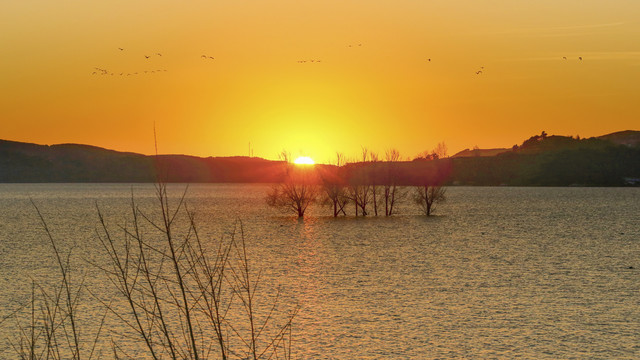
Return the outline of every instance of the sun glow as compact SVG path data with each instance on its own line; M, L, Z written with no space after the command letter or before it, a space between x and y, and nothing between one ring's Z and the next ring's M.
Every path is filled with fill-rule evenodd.
M313 159L307 156L300 156L294 160L294 164L299 165L314 165L315 163Z

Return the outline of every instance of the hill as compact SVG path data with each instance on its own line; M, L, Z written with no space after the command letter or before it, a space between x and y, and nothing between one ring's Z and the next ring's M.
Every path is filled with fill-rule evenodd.
M477 149L465 149L453 155L452 158L467 157L481 157L494 156L511 150L512 149L503 148L485 149L481 149L475 148Z
M453 168L450 182L455 184L478 185L550 186L620 186L637 184L640 173L640 147L631 145L631 139L639 132L626 132L610 134L595 138L582 139L564 136L548 135L544 133L533 136L511 150L492 157L453 158Z
M600 136L597 138L604 140L612 142L617 144L629 146L636 147L640 145L640 131L626 130L627 131L622 131Z
M426 182L467 185L560 186L580 185L591 186L621 186L640 183L640 131L624 131L587 139L543 134L533 136L510 149L484 149L465 150L447 159L417 158L412 161L391 163L375 162L349 164L340 169L326 165L315 165L319 172L332 172L346 181L353 181L356 176L376 183L393 175L399 184L411 185ZM121 152L81 144L42 145L0 140L0 182L154 182L159 177L169 182L214 182L268 183L281 181L284 167L282 162L250 157L199 157L183 155L169 155L149 156L126 152Z
M171 155L149 156L132 153L115 151L87 145L70 144L52 145L51 146L0 140L0 182L154 182L160 174L169 182L271 182L279 180L281 163L258 158L240 157L214 157L204 158L182 155Z

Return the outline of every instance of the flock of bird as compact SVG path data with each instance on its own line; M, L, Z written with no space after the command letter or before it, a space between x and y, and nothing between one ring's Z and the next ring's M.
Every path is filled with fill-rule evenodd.
M94 67L94 68L91 74L95 76L135 76L147 74L155 74L169 71L167 69L163 69L147 70L131 72L124 72L112 71L104 68ZM150 60L153 57L163 57L163 53L157 52L150 55L143 55L146 60ZM118 47L118 50L122 52L126 50L122 47Z
M148 70L141 72L120 72L118 76L133 76L141 74L152 74L162 72L166 72L169 70L163 69L157 70ZM101 75L103 76L108 75L113 76L117 74L116 72L112 72L106 69L95 67L91 75ZM301 59L296 62L300 64L311 63L320 63L323 61L319 59ZM159 52L154 53L156 54L150 55L144 55L144 59L148 60L153 56L160 57L164 56ZM208 55L203 54L199 57L204 60L215 60L215 57ZM480 66L480 68L475 71L475 75L482 75L484 72L484 66ZM356 44L349 44L346 46L350 48L357 47L362 47L363 43L358 43ZM583 57L581 56L576 57L579 61L583 61ZM432 62L432 58L427 58L425 62ZM568 60L567 56L563 56L561 60ZM124 51L124 48L119 47L118 50L120 51Z
M120 72L120 73L109 71L109 70L96 67L94 67L95 72L94 70L91 75L104 76L133 76L145 74L153 74L163 72L167 72L168 70L166 69L148 70L137 72L129 73L131 72Z

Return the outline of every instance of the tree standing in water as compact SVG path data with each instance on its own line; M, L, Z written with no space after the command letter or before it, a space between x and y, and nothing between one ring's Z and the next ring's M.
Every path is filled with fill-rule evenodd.
M385 154L385 170L383 176L383 196L385 212L385 216L393 216L395 201L403 197L403 192L401 192L397 184L398 182L398 163L400 160L400 154L398 150L394 149L388 149Z
M336 217L341 213L346 216L345 207L349 203L349 198L346 192L346 184L340 173L341 169L345 162L343 153L337 153L335 167L331 168L320 169L319 174L321 182L322 191L324 192L322 200L322 204L332 207L333 211L333 216Z
M417 171L417 178L414 182L415 186L413 194L413 200L421 209L426 216L430 216L435 209L436 204L444 202L446 190L443 184L447 175L447 166L442 166L447 164L446 153L446 145L442 142L437 145L435 149L431 152L431 159L420 163L420 167Z
M353 165L349 174L347 174L348 180L348 192L350 199L355 203L355 216L357 217L359 213L363 216L368 216L367 207L370 201L371 189L370 177L367 168L367 164L369 157L369 150L363 146L362 151L362 161Z
M446 190L443 186L435 185L426 185L417 186L415 187L414 196L414 200L416 204L420 206L421 209L426 216L430 216L434 210L436 204L441 202L445 200L445 196Z
M318 194L318 190L315 182L315 172L313 167L305 165L296 165L291 163L289 154L284 151L279 155L284 164L284 177L281 183L274 184L268 193L266 199L267 205L278 208L286 212L293 212L297 214L298 218L304 217L305 212L310 205L316 201Z

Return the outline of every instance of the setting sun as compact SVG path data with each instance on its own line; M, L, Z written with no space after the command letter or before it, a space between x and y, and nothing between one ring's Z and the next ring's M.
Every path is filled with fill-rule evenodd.
M301 165L314 165L315 163L313 159L307 156L300 156L294 160L294 164Z

